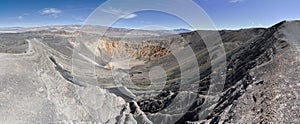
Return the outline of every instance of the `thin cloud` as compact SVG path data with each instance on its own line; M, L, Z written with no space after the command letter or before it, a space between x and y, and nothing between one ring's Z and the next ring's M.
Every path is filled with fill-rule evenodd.
M233 3L237 3L245 1L243 0L231 0L228 2Z
M134 13L130 14L127 14L127 12L123 10L110 7L106 9L102 9L103 12L109 13L120 17L120 18L129 19L137 17L137 14L132 14Z
M21 20L25 18L27 18L25 17L31 15L29 13L25 13L23 14L22 14L16 17L17 19Z
M17 18L21 20L22 18L23 20L23 16L18 16Z
M57 17L58 17L61 12L62 14L62 10L55 8L46 8L40 11L41 16L42 15L46 15L51 16L56 18Z
M120 18L129 19L134 18L138 15L136 14L130 14L128 15L123 16Z
M86 19L81 16L72 16L73 19L77 21L80 21L82 23L85 21L85 20Z

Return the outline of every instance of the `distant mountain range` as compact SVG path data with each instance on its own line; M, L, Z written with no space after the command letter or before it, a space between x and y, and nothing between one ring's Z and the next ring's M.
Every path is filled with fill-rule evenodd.
M105 31L107 33L109 32L110 34L117 35L121 33L125 34L129 33L131 36L132 34L141 35L141 33L144 37L146 35L153 36L157 36L173 34L177 34L191 32L192 30L182 28L171 30L151 30L135 29L131 29L110 27L108 28L104 26L87 25L83 26L79 25L64 25L60 26L50 26L32 27L28 28L22 27L0 27L0 31L13 31L17 32L36 31L43 31L41 30L54 31L62 30L69 31L75 31L80 30L86 32L101 32Z
M193 31L192 30L180 28L181 29L174 29L173 31L177 33L185 33Z
M22 27L0 27L0 30L18 30L24 28Z

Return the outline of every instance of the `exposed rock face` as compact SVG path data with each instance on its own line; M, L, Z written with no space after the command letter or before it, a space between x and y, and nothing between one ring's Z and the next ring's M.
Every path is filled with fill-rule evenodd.
M85 43L80 54L71 55L77 44L71 41L78 37L71 33L57 31L53 33L58 35L51 35L51 32L21 33L22 38L28 39L25 46L32 47L32 52L24 54L0 54L0 71L0 87L0 120L4 123L115 123L203 123L299 123L300 104L298 95L300 91L299 77L300 63L299 43L300 21L286 21L265 29L244 29L236 31L219 31L227 53L227 68L223 75L226 79L223 91L214 95L207 95L211 77L214 73L211 69L211 63L208 51L200 36L196 32L191 32L161 37L133 38L100 37L92 34L77 32L85 40L95 40L95 43ZM182 65L178 64L172 52L179 52L188 45L192 48L198 61L200 74L194 74L194 66L190 66L190 60L186 60ZM180 78L183 74L191 76L182 86ZM154 77L150 77L153 68L164 69L153 71L159 73ZM123 62L128 62L133 64L129 67L123 67ZM157 81L155 87L148 88L153 84L152 80ZM213 61L218 59L219 54L213 55ZM10 37L15 34L2 34L1 36ZM79 66L72 66L71 62L78 62ZM208 110L207 116L200 118L204 114L204 110ZM92 64L96 73L87 66ZM194 75L200 75L200 79L193 79ZM207 100L213 101L209 105L205 104ZM209 35L209 31L200 31ZM125 61L111 61L113 60L127 60ZM16 48L13 43L12 49Z
M300 55L299 48L299 38L298 40L299 32L300 22L285 22L277 27L277 31L274 35L278 41L273 44L274 50L273 55L268 63L263 64L260 66L253 68L250 72L253 76L254 84L247 88L247 90L243 96L233 103L232 107L229 107L230 111L227 115L231 115L230 118L225 122L236 123L244 123L248 122L257 123L298 123L300 119L295 116L299 116L300 105L299 98L298 94L300 93L299 80L299 63L300 65L299 56Z
M175 122L178 123L197 122L222 123L226 123L230 122L239 123L248 123L249 121L255 123L276 123L280 122L287 123L293 123L298 122L297 117L293 116L290 120L283 112L284 111L290 112L294 115L299 115L298 110L292 111L284 106L295 106L294 109L299 109L299 100L297 95L299 92L298 80L299 62L299 52L295 43L300 39L288 37L290 36L288 35L295 36L300 29L299 22L282 22L268 29L252 29L259 34L252 34L253 37L235 48L230 48L226 47L229 52L227 55L227 70L225 88L218 102L213 103L215 106L212 111L206 119L199 121L198 116L199 112L201 112L201 106L203 103L203 98L199 97L190 107L186 114L179 116L182 117ZM169 106L170 102L175 99L179 92L175 90L172 94L164 92L154 97L137 101L137 106L130 108L137 111L136 108L137 108L143 111L151 121L155 123L160 122L167 118L170 120L165 122L170 122L170 121L172 117L168 116L168 117L161 113L161 112ZM202 75L201 82L199 83L200 89L202 86L206 87L210 80L206 80L210 76L204 71ZM285 91L287 87L293 88L292 94L286 95ZM290 99L289 103L283 103L283 100L275 100L273 99L286 98ZM198 94L201 95L205 95L205 89ZM284 74L288 72L292 73L293 68L296 73L292 74ZM280 120L276 116L284 117L286 119ZM285 80L283 85L277 81ZM281 109L277 110L275 106L280 106ZM259 103L257 106L253 107L253 102L255 104ZM255 90L252 87L260 87ZM247 115L243 115L246 109ZM291 27L298 27L295 29L291 29ZM277 64L271 64L271 63L281 62ZM277 69L277 71L272 72L273 69ZM245 97L251 94L254 96ZM282 65L284 69L279 69ZM140 118L137 114L135 118ZM290 55L285 56L286 52ZM274 91L275 86L278 90ZM239 101L245 101L240 104ZM185 34L187 38L189 34ZM289 63L293 65L288 66ZM185 97L181 97L183 100Z
M187 41L179 36L177 35L173 35L175 36L168 36L161 38L160 37L154 38L122 38L102 38L99 42L98 46L100 53L100 57L103 56L109 56L109 58L114 58L127 57L131 59L134 59L146 62L159 59L170 54L171 50L178 49L182 47L187 44Z
M170 54L170 51L165 48L158 46L154 46L149 45L145 46L141 48L140 48L134 53L134 57L137 58L149 58L149 60L158 59L167 55Z

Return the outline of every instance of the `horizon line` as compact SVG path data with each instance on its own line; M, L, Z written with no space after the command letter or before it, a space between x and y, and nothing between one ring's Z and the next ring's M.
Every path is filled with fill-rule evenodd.
M0 30L1 30L24 29L36 28L47 27L56 27L73 26L81 26L79 27L86 26L96 26L112 28L119 29L137 30L150 30L155 31L155 30L159 31L159 29L157 30L158 29L151 30L153 29L144 29L138 28L120 27L116 27L112 26L112 27L100 25L94 25L76 24L55 24L51 25L52 24L48 25L43 25L37 26L39 25L33 26L0 26ZM281 22L286 21L300 21L298 20L283 20L268 26L249 26L233 28L217 28L216 26L216 30L239 30L244 29L261 28L269 28ZM212 29L190 29L185 27L181 27L177 28L171 28L167 30L173 30L184 29L192 31L201 30L214 30ZM161 29L164 30L166 29Z

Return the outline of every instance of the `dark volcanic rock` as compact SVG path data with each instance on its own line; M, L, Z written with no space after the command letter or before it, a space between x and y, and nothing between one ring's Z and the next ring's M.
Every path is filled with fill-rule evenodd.
M284 36L286 38L280 38L277 36L286 35L281 32L287 26L291 25L298 26L296 30L300 31L299 22L284 22L286 21L279 23L272 27L267 29L253 29L243 30L239 32L246 32L242 36L236 37L237 42L241 41L237 48L231 49L227 47L228 54L227 55L227 66L226 81L223 92L219 100L213 104L215 105L213 110L206 118L206 120L199 120L198 115L201 110L201 106L203 103L197 100L191 105L189 109L176 123L199 122L219 123L230 122L237 122L239 117L245 117L248 115L238 115L235 111L243 111L242 105L246 109L252 105L247 106L236 103L236 101L240 101L246 92L247 95L252 92L247 90L249 85L253 87L254 82L258 86L263 86L268 87L266 83L262 80L268 80L260 77L263 75L270 75L268 74L259 75L254 73L254 70L258 70L267 64L273 61L283 54L283 51L289 51L293 48L286 48L291 45L292 39L289 39ZM173 93L174 97L159 95L153 98L145 99L138 101L139 108L146 113L158 113L168 106L169 102L173 100L177 95ZM209 82L210 68L208 70L203 71L201 77L201 81L199 85L201 89L199 93L205 95L205 93L208 89ZM270 119L269 116L275 116L267 113L272 111L265 108L261 108L261 111L266 115L262 115L260 121L252 121L262 123L273 122L277 122L275 117ZM225 43L228 42L228 33L234 34L239 31L220 31L221 35ZM259 101L265 102L270 99L260 97L267 95L261 93L263 96L252 96L251 98L256 103ZM298 93L299 91L295 80L290 82ZM287 58L286 62L294 63L296 61L290 58ZM286 75L290 78L296 78L300 75L294 74L296 75ZM277 95L270 90L259 91L264 92ZM183 35L186 37L190 37L187 35L193 35L193 33ZM243 123L247 123L250 121L240 121ZM293 53L294 57L300 54ZM262 69L263 72L269 72L265 69ZM260 78L261 80L257 82L256 78ZM236 106L241 107L236 110ZM294 121L284 121L287 122L296 122ZM275 83L271 85L280 85ZM198 98L202 102L201 97ZM297 98L296 101L294 99L293 102L297 102ZM278 105L282 103L274 103ZM249 38L243 37L244 35ZM279 92L280 94L285 92ZM295 114L299 116L299 113Z

